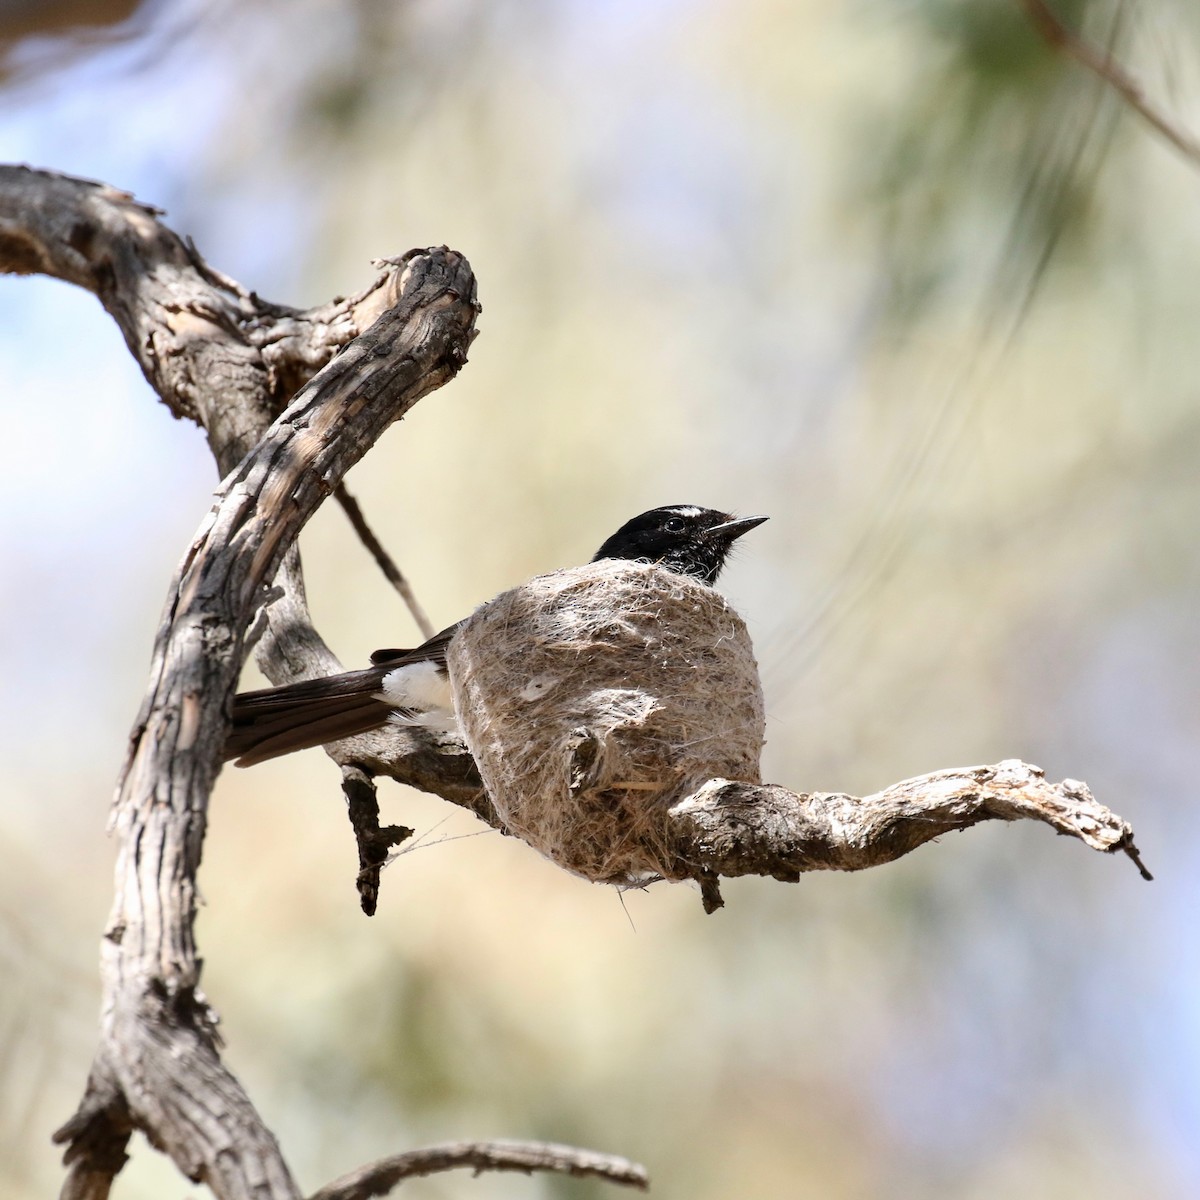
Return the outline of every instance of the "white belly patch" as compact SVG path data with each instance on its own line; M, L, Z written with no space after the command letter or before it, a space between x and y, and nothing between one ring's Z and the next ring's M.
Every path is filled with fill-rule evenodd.
M401 665L383 677L381 690L375 697L393 705L421 710L452 707L452 693L448 677L432 661Z
M376 698L399 708L411 710L412 715L396 714L392 719L404 724L419 725L442 731L457 731L457 723L453 707L452 691L448 677L433 662L420 662L397 667L383 677L381 690L374 694Z

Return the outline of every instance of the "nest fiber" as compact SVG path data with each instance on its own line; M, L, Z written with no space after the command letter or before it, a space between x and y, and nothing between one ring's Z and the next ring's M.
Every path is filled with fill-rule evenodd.
M632 882L652 875L679 876L662 843L668 807L712 777L758 783L765 713L756 664L745 623L718 592L692 579L646 564L609 560L541 576L486 603L465 622L449 647L449 667L460 724L494 806L509 830L566 869L595 881Z

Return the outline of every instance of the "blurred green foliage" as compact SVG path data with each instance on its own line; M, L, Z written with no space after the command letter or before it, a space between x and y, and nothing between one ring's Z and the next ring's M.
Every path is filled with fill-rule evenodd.
M961 282L964 250L982 221L1009 232L982 267L992 279L988 304L995 316L1023 307L1052 253L1103 254L1105 208L1103 167L1119 124L1120 106L1103 83L1043 41L1014 0L984 0L974 3L938 0L913 7L925 30L921 68L901 104L873 117L875 152L865 155L861 192L872 198L883 233L883 246L896 316L908 321ZM1100 43L1119 51L1123 4L1078 0L1060 6L1060 15L1073 29L1094 29L1102 9L1108 32Z

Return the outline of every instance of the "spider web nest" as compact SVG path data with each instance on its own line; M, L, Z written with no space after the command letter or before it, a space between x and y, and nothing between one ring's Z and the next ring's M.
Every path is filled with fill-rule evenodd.
M459 722L493 804L509 830L561 866L594 882L631 883L650 875L681 876L665 846L665 816L670 806L712 777L759 783L765 712L756 663L745 623L718 592L694 580L648 564L607 560L538 577L483 604L464 624L449 647L448 660Z

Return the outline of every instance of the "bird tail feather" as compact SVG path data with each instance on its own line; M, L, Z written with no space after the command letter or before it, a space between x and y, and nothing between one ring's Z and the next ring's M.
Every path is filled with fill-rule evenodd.
M232 727L225 743L223 758L243 768L296 750L323 745L378 728L399 710L375 697L381 685L381 670L371 669L242 694L234 698Z

